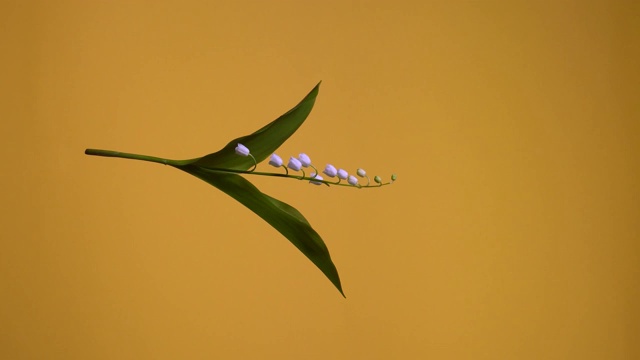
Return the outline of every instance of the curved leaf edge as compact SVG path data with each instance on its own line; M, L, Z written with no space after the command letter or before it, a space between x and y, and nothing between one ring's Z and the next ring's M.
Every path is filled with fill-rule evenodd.
M321 80L297 105L276 119L251 134L231 140L228 144L218 151L190 161L191 164L207 168L224 168L242 170L246 170L252 167L254 163L252 159L248 157L238 156L235 152L235 148L239 142L249 148L257 163L260 163L274 152L302 125L310 113L315 103L316 98L319 92Z

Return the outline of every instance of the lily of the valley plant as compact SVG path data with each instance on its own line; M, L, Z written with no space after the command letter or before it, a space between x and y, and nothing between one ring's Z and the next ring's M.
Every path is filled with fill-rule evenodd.
M388 182L383 182L379 176L375 176L372 183L364 170L360 168L355 171L357 177L340 168L327 164L322 172L327 178L326 180L312 163L310 157L304 153L290 157L286 165L274 151L291 136L305 120L312 109L319 90L319 83L299 104L275 120L253 133L233 140L219 151L199 158L184 160L173 160L150 156L106 150L87 149L84 154L111 157L115 157L153 162L168 165L194 175L224 192L254 212L277 230L292 243L322 271L340 292L344 296L339 276L325 243L303 215L293 207L263 193L241 175L270 176L303 180L315 185L343 186L361 189L379 187L393 183L396 179L395 173ZM269 158L268 164L276 168L278 172L268 172L256 171L258 164ZM304 170L309 168L313 169L309 174ZM362 185L358 177L364 181Z

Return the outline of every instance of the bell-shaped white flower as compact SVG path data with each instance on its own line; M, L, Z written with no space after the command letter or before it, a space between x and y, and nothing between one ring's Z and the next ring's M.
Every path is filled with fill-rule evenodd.
M301 161L291 156L287 166L291 169L295 171L299 171L301 168L302 166Z
M283 163L283 161L277 154L273 153L270 158L269 165L271 165L275 167L281 167Z
M329 177L333 178L334 177L337 175L337 170L333 165L329 164L327 164L324 171L322 172L325 174Z
M313 174L312 172L310 177L315 180L311 180L310 179L310 183L316 185L320 185L323 183L318 181L313 181L316 180L323 180L323 178L315 173L314 171Z
M366 171L364 169L360 168L357 169L357 175L361 177L367 176L366 175Z
M242 144L238 143L236 148L235 149L235 153L242 156L247 156L250 154L250 150L245 146Z
M339 169L337 172L337 177L342 180L344 180L348 178L348 172L343 169Z
M348 183L354 186L357 186L358 184L358 180L355 176L351 175L349 175L348 178Z
M303 167L308 167L311 165L311 161L309 157L309 156L304 153L300 153L298 159Z

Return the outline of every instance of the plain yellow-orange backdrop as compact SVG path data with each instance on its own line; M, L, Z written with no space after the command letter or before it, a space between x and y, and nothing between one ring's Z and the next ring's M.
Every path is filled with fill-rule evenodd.
M639 211L638 2L584 1L3 1L0 9L1 63L0 130L2 155L0 238L0 358L11 359L640 359L639 268ZM306 151L319 167L328 162L353 170L359 166L387 178L392 171L400 177L394 186L373 190L317 187L288 179L250 178L262 190L299 208L324 238L341 275L347 298L343 299L319 271L276 231L229 197L194 177L157 164L84 156L87 146L175 158L189 158L215 151L232 138L252 132L296 104L319 80L323 81L315 109L301 129L278 151L284 156Z

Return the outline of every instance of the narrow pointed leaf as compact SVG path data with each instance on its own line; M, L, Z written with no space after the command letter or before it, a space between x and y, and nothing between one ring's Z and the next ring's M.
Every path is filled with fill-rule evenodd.
M213 172L194 165L178 166L178 168L199 178L216 187L244 205L259 216L282 234L321 270L340 292L344 296L339 276L336 268L331 259L328 249L319 235L299 211L293 207L263 193L250 182L239 175Z
M269 156L297 130L306 119L313 107L319 90L320 83L318 83L296 106L275 120L253 133L230 141L224 148L219 151L195 160L192 164L208 168L222 168L242 170L246 170L253 166L253 160L248 157L238 156L234 150L238 143L245 145L249 149L256 160L259 163Z

